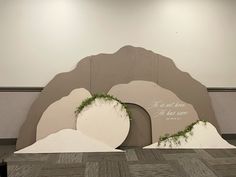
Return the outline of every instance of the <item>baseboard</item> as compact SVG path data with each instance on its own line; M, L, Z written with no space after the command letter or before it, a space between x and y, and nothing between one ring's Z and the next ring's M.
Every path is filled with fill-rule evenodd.
M16 145L16 143L17 139L15 138L3 138L5 139L0 138L0 145Z

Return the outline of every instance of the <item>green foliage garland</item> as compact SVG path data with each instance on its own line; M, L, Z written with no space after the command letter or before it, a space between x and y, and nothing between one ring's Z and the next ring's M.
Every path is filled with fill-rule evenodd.
M127 115L129 118L130 120L131 118L131 113L128 109L127 105L122 102L113 96L112 95L104 94L96 94L92 95L92 97L86 99L82 102L80 106L76 108L75 112L76 116L87 106L91 105L96 99L102 99L106 101L112 101L114 100L118 102L117 104L117 106L119 102L120 103L122 107L122 109L124 109L126 111Z
M172 139L174 143L176 145L180 145L181 143L179 139L182 137L185 138L186 143L188 138L187 133L191 134L189 135L193 135L193 134L192 130L194 126L195 125L200 122L204 122L205 126L207 122L208 121L202 120L196 120L198 121L194 122L188 126L182 131L180 131L172 135L167 134L163 136L160 136L158 143L158 146L160 146L161 142L164 142L164 146L166 146L166 142L169 142L169 146L172 147Z

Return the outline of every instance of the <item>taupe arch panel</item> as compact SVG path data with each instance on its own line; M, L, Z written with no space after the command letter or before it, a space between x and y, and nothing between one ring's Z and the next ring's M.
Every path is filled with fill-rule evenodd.
M143 80L155 82L161 86L170 90L176 94L180 99L193 105L199 115L200 118L208 120L218 128L218 127L206 88L202 84L190 77L190 75L181 71L176 67L171 59L162 56L141 48L129 46L125 46L113 54L101 54L85 58L79 62L76 68L70 72L62 73L55 76L44 89L42 92L33 104L28 114L27 118L20 131L17 143L17 149L20 149L34 143L36 139L36 128L41 116L48 106L57 100L69 94L74 88L85 88L93 93L107 92L114 85L123 83L127 83L133 80Z
M159 55L153 53L153 52L145 50L141 48L137 48L128 46L122 48L114 54L102 54L95 56L91 57L91 93L99 93L103 92L107 93L113 86L122 83L127 83L133 80L144 80L151 81L157 83L158 79L158 72L157 68L158 64L158 59Z
M162 56L163 57L159 57L159 63L158 70L159 72L158 85L170 90L176 94L179 98L188 103L192 104L197 112L200 119L207 120L213 124L217 129L219 132L219 127L212 107L210 98L206 87L199 82L192 78L189 73L185 72L183 72L176 67L173 61L167 58Z

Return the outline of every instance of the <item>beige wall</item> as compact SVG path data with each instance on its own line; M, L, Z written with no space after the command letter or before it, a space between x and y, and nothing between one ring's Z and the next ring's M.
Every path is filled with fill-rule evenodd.
M48 81L57 73L72 69L79 60L86 56L103 52L112 53L127 44L144 47L173 59L179 68L190 73L195 78L207 86L236 87L236 62L235 58L236 54L236 47L235 43L236 39L236 0L98 0L0 0L0 86L45 86Z
M35 92L0 92L0 138L17 138L19 129L22 124L26 118L26 115L33 101L35 100L39 93ZM215 111L218 122L222 133L236 133L236 92L211 92L210 94L212 101L213 107Z

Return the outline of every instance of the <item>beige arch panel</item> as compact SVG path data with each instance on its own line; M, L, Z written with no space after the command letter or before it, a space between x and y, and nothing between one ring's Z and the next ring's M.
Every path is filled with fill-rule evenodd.
M120 84L113 87L111 89L108 93L115 96L122 101L128 103L134 103L139 105L143 107L149 114L151 119L152 135L152 141L153 143L158 141L160 136L164 136L166 134L173 134L184 129L187 126L199 119L197 113L191 104L186 103L180 99L172 92L159 86L155 83L147 81L133 81L127 84Z
M77 119L75 113L76 107L78 107L82 102L84 100L87 98L91 97L91 95L89 91L83 88L78 88L80 89L75 89L67 96L63 97L59 100L53 103L46 109L41 118L37 126L36 140L37 140L41 139L51 134L63 129L76 129L76 121Z
M43 113L47 108L51 104L57 100L69 94L73 89L80 88L85 88L92 93L106 93L115 85L129 82L133 80L138 80L151 81L156 83L163 87L172 91L182 100L193 105L198 114L199 118L208 120L210 122L218 128L218 125L214 114L209 96L206 87L194 79L187 73L183 72L176 67L172 60L161 55L153 53L154 52L139 47L125 46L113 54L101 54L83 58L72 71L56 75L46 86L42 92L33 104L29 112L26 120L21 128L18 139L16 148L19 149L30 145L36 141L36 131L37 125Z

